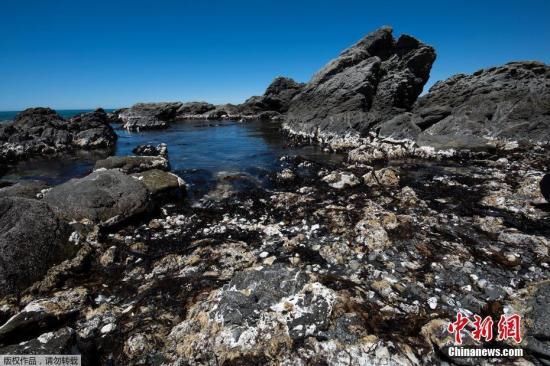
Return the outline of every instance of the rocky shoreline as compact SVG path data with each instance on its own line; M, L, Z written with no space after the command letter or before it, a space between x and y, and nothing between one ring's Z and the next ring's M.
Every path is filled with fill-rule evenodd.
M391 29L383 28L369 35L328 64L305 85L282 77L275 80L263 96L251 98L240 106L216 106L205 103L138 104L110 115L100 110L66 122L53 111L39 108L26 111L0 130L2 161L8 163L41 154L58 154L76 149L112 148L117 138L109 123L120 123L129 130L160 129L185 118L279 119L290 140L297 144L314 143L347 156L341 163L311 161L299 156L283 156L269 178L270 186L238 190L246 175L221 180L203 197L194 201L185 198L186 183L169 169L170 146L136 146L133 156L113 156L97 161L92 173L51 188L40 182L20 182L0 189L0 354L82 354L83 364L140 365L339 365L504 364L541 365L550 363L550 280L549 93L550 67L536 62L513 63L440 82L417 100L435 59L435 50L407 35L394 40ZM522 342L504 341L480 342L464 330L463 343L475 347L508 347L525 349L523 358L448 358L447 349L455 344L446 327L458 314L498 317L502 314L520 314L522 318Z

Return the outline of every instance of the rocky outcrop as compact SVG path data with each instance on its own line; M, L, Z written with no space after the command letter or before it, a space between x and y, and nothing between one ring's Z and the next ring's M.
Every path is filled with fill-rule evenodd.
M70 230L66 222L60 219L46 203L37 200L18 197L2 197L0 201L0 296L25 288L43 276L50 267L73 255L76 251L75 246L68 241Z
M245 114L257 114L262 112L271 111L281 113L288 112L289 104L293 97L301 91L305 84L296 82L292 79L283 77L277 77L268 87L262 96L254 96L245 101L241 106L242 109Z
M6 161L16 161L39 155L42 156L82 149L110 148L115 145L116 135L109 124L109 118L103 110L99 109L94 112L83 114L68 121L64 119L53 110L48 108L30 108L18 114L12 123L0 125L0 159Z
M123 123L123 128L130 130L136 130L157 129L166 128L169 122L173 121L176 117L178 109L182 107L184 103L178 102L166 102L164 103L140 103L136 104L130 108L121 111L118 116Z
M460 74L435 84L426 96L419 99L414 109L414 113L417 119L416 124L424 131L419 138L429 141L440 136L449 136L456 139L476 136L481 137L519 140L526 139L540 141L550 141L550 66L537 62L513 62L503 66L480 70L471 75Z
M292 99L286 118L286 128L291 131L308 135L343 135L350 132L357 133L364 133L377 124L411 109L428 78L431 67L435 59L435 49L407 35L400 36L397 40L393 37L391 28L382 28L370 34L348 49L318 72L297 96Z
M121 222L147 211L150 206L149 192L142 182L117 170L100 170L92 173L84 178L74 179L53 188L45 194L44 200L54 207L60 216L70 221L89 221L108 225Z

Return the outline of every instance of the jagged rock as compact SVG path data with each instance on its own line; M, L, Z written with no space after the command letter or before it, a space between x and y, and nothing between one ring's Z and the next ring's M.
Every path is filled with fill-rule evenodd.
M83 114L68 121L64 119L53 110L48 108L30 108L18 114L13 122L0 126L0 157L5 161L16 161L38 155L47 155L79 149L109 148L114 146L117 137L110 125L106 113L100 109L94 112Z
M161 156L112 156L105 159L97 161L93 170L106 169L118 169L126 173L134 173L141 172L152 169L168 170L170 169L168 160Z
M89 220L94 223L115 224L147 211L150 206L149 193L144 184L136 179L117 170L100 170L92 173L84 178L74 179L53 188L45 194L44 198L60 215L68 220Z
M166 158L168 158L168 149L166 144L162 143L155 146L149 144L145 144L139 145L131 151L136 155L141 156L160 156Z
M123 128L130 130L135 130L158 129L165 128L176 118L178 109L184 105L180 102L168 102L164 103L140 103L136 104L130 108L121 111L118 116L123 122Z
M547 201L550 202L550 174L547 174L541 179L540 184L540 189L542 194Z
M133 174L132 175L144 184L151 193L156 196L180 196L185 190L185 182L175 174L157 169L152 169Z
M278 77L268 86L263 96L254 96L245 101L241 106L245 113L252 114L268 111L273 111L281 113L285 113L288 109L291 99L302 90L305 84L296 82L290 78Z
M546 141L550 140L550 76L550 66L539 62L513 62L502 66L479 70L471 75L458 74L446 80L437 82L426 95L418 100L413 112L420 120L415 123L424 131L421 137L428 145L432 137L445 136L455 139L478 137L504 138L517 140L528 139L539 141Z
M392 28L382 28L365 37L319 71L297 96L291 101L286 120L286 128L292 131L310 135L325 134L337 134L342 135L348 132L366 132L377 123L385 121L402 112L410 110L428 79L431 66L435 59L435 53L432 47L428 46L409 36L403 34L397 41L392 37Z
M42 277L51 266L73 256L77 249L74 245L68 242L70 229L66 222L60 219L46 203L36 200L18 197L5 197L0 199L0 294L2 295L23 289Z
M47 183L42 181L36 180L29 180L27 181L22 181L6 187L0 189L0 197L13 197L15 196L20 197L31 198L35 199L41 196L43 190L47 189L48 187Z

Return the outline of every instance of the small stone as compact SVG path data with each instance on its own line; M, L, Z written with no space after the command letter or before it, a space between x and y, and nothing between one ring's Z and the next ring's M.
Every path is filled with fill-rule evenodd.
M433 310L436 309L438 302L438 298L436 297L430 297L427 302L428 302L429 308Z
M102 334L106 334L110 333L116 329L116 325L113 323L109 323L102 327L100 331Z

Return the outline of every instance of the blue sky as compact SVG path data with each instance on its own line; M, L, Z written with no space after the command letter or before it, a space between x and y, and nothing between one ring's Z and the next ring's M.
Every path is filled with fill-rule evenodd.
M272 79L280 75L292 77L299 81L307 81L313 73L341 51L369 32L383 25L392 25L396 34L410 34L435 47L438 55L429 84L459 72L468 72L514 60L534 59L550 63L550 0L455 1L286 1L202 1L134 0L130 1L2 0L0 4L0 110L15 110L38 105L62 109L127 106L139 101L204 100L215 103L240 102L252 95L261 94Z

